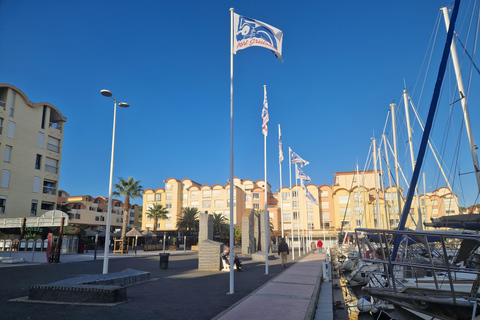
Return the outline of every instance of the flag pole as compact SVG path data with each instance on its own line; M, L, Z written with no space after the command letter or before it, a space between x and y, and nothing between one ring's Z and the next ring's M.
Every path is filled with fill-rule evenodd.
M291 209L290 207L291 213L291 226L292 246L292 260L295 260L295 256L294 239L294 229L293 210L293 206L292 187L292 180L291 169L292 165L291 160L291 149L289 146L289 172L290 188L290 192L289 190L290 196L290 201Z
M230 248L230 268L229 287L230 289L229 294L234 294L234 268L233 264L234 260L234 233L233 229L234 217L234 171L233 166L234 162L233 145L233 60L234 50L233 46L234 40L234 8L230 8L231 14L231 46L230 69L230 74L231 78L230 89L230 144L231 144L230 149L230 242L229 240Z
M281 164L283 160L283 151L282 149L283 147L281 135L281 131L280 124L278 124L279 136L279 162L280 176L279 174L280 180L280 204L281 224L282 238L284 238L284 226L283 211L283 207L282 188L283 188L282 183L282 166Z
M300 228L301 221L300 210L299 210L297 215L298 221L297 229L298 233L298 240L299 258L301 255L301 244L303 240L301 237ZM297 163L295 163L295 181L297 187L298 185L298 174ZM297 192L297 199L299 199L298 190ZM292 210L293 208L293 197L292 199ZM296 202L300 203L299 201Z
M265 180L264 178L265 183L264 188L264 202L265 228L265 269L265 274L269 274L268 254L269 252L269 220L268 205L267 182L267 147L266 145L267 133L268 132L264 131L264 171ZM266 98L266 85L264 85L264 94Z

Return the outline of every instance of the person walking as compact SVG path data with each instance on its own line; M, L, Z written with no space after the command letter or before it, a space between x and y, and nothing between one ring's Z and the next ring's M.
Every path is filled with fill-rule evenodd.
M323 243L320 239L317 243L317 248L318 246L319 253L323 253L322 252Z
M283 237L278 247L278 255L280 255L282 263L282 267L286 269L287 257L289 253L289 248Z

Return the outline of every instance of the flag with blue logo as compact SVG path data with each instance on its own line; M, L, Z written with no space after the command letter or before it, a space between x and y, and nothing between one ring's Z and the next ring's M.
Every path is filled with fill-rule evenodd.
M267 124L269 120L268 107L267 94L266 90L266 86L264 86L264 99L262 111L262 115L261 115L263 120L262 129L262 133L266 136L268 133L268 128Z
M283 62L282 53L283 32L276 28L260 21L239 15L234 12L234 41L233 52L234 54L239 50L254 46L258 46L270 49L279 60Z
M309 192L307 188L305 188L306 193L306 197L309 201L318 206L319 206L319 203L318 202L313 195Z
M297 175L298 179L309 181L311 181L310 177L303 172L298 166L297 168Z
M304 160L294 152L292 150L291 152L291 163L299 163L301 167L303 167L309 164L309 162Z

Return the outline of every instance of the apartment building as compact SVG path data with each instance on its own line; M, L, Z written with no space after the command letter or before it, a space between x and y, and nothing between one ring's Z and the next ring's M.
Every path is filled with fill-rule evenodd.
M68 204L70 211L69 225L75 226L86 225L94 231L104 230L106 226L108 209L108 198L100 196L94 197L89 195L71 196L66 192L61 189L59 192L58 203ZM121 229L123 222L123 215L124 205L122 201L116 199L112 199L111 221L110 219L112 229ZM141 213L140 206L131 203L129 211L129 219L127 226L130 228L137 225Z
M40 216L46 212L55 209L60 173L64 126L67 119L62 114L55 106L45 102L34 103L18 88L12 85L3 83L0 87L0 160L1 166L0 205L0 218L18 218Z
M339 232L353 231L356 227L373 228L394 228L398 225L404 200L401 194L402 190L393 185L381 190L380 177L372 171L359 172L339 172L335 174L333 185L320 185L308 184L306 187L317 203L307 200L305 189L299 185L284 187L276 193L272 193L271 186L267 183L267 209L273 228L272 236L282 236L282 225L284 235L307 233L315 238L323 238L331 242L336 241ZM167 221L158 221L157 231L175 231L177 219L184 207L196 207L200 212L223 214L228 220L230 216L230 184L202 185L189 179L178 180L170 178L164 181L166 188L148 189L144 190L142 229L153 229L153 220L145 216L148 211L154 204L162 204L169 212ZM420 195L418 202L412 203L411 216L405 225L413 229L418 222L417 207L422 210L422 223L436 217L458 214L457 196L443 187L429 193ZM264 181L234 178L234 224L238 226L243 213L247 209L264 210L265 204Z

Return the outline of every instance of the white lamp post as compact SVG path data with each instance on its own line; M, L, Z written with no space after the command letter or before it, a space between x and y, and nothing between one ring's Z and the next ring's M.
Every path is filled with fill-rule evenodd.
M103 269L103 275L108 273L108 260L110 237L111 218L112 204L112 195L113 173L114 156L115 138L116 114L117 102L120 107L128 108L130 104L120 102L113 97L112 93L108 90L101 90L101 94L106 97L112 98L114 101L114 111L113 124L112 147L111 156L110 171L109 188L108 207L106 228L105 239L104 258Z

